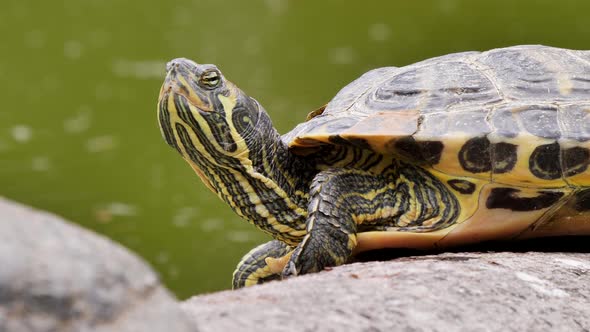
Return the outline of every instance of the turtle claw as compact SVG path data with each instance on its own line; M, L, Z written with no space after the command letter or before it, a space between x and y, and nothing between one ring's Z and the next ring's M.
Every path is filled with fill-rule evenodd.
M289 246L282 242L277 240L273 240L260 245L253 249L243 257L233 274L232 286L234 289L257 284L272 280L276 280L282 277L281 273L288 263L293 249Z
M285 267L282 272L282 278L285 279L291 277L299 275L295 264L293 261L289 261Z

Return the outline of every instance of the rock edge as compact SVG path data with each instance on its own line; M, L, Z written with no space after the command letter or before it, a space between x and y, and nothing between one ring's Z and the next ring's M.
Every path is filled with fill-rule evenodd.
M259 331L262 326L271 327L274 331L590 331L590 253L532 252L504 252L496 253L458 252L435 255L410 257L384 262L357 263L338 267L331 270L278 282L273 282L235 291L227 291L194 297L181 304L184 311L198 323L202 331Z

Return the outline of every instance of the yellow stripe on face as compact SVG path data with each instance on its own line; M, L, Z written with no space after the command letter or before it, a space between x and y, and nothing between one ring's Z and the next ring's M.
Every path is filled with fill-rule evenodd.
M223 95L219 95L218 98L222 104L224 109L227 112L232 112L236 104L236 98L235 94L232 93L229 98Z
M194 105L203 111L211 111L211 106L207 104L195 93L193 89L189 89L190 85L188 81L187 81L185 77L179 75L177 77L178 83L178 87L176 88L178 93L182 95L189 100L190 104Z
M251 160L247 157L249 157L249 149L243 137L239 133L236 129L232 121L233 112L237 102L237 97L235 93L237 91L232 90L230 95L227 97L223 95L218 95L218 99L221 103L223 107L225 113L225 117L230 128L230 133L233 140L237 145L236 153L225 153L228 155L240 158L240 163L245 166L251 167L252 165Z
M206 177L202 170L199 167L199 166L193 163L188 154L184 145L179 143L181 142L177 128L174 124L179 124L185 126L184 121L181 120L178 115L178 111L174 102L173 94L170 95L167 101L168 105L169 114L173 132L177 145L180 150L182 157L186 160L206 186L210 190L215 193L217 193L212 184L210 179ZM187 131L190 136L193 143L198 142L198 140L192 131ZM216 181L220 181L217 177ZM192 108L190 111L194 111ZM215 174L214 172L209 174Z

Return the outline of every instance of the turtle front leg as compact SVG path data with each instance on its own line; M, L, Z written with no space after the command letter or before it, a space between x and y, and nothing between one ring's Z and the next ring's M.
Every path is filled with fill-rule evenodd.
M284 277L320 271L327 267L344 264L349 258L357 243L357 223L370 219L380 218L379 208L388 204L391 190L390 186L384 176L375 175L362 170L344 169L331 169L319 173L312 182L308 207L308 217L306 225L307 234L294 250L289 262L283 271Z
M282 242L277 240L273 240L256 247L246 254L239 263L233 274L232 287L234 289L250 286L281 278L281 273L290 257L293 248Z

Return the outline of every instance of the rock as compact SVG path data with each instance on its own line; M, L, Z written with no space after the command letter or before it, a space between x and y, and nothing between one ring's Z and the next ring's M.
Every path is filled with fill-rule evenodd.
M243 289L193 297L181 305L203 331L259 331L263 328L270 331L590 331L590 253L540 252L456 252L433 255L407 257L385 262L355 263L334 268L329 271L278 281Z
M195 331L195 325L181 312L176 301L160 284L154 272L141 260L122 247L103 237L69 223L56 216L19 205L0 198L0 331Z

